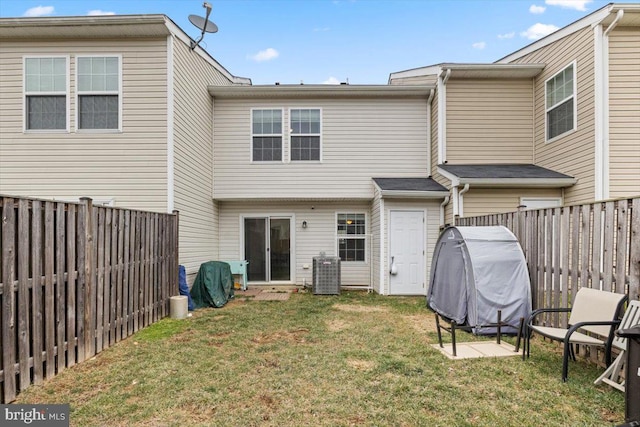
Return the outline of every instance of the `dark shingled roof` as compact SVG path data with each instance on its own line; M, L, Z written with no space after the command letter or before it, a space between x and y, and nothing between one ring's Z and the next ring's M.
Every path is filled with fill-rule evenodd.
M572 179L573 177L545 168L531 164L469 164L457 165L441 164L437 167L462 179Z
M430 178L372 178L382 191L406 191L429 192L448 192L448 190L437 182Z

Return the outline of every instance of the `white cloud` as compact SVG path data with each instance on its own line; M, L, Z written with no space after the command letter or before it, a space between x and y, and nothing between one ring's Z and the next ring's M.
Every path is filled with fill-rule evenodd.
M545 0L545 4L552 6L558 6L562 8L569 9L574 9L580 11L587 11L586 5L592 2L594 0Z
M115 12L98 10L91 10L86 14L89 16L96 16L111 15L115 15Z
M267 49L260 51L256 54L254 55L250 55L249 58L257 62L259 62L268 61L276 58L279 56L279 52L276 50L272 48L267 48Z
M51 15L54 13L54 7L52 6L38 6L31 8L26 11L23 16L26 17L37 17Z
M481 42L477 42L472 44L472 47L475 49L481 50L485 48L486 47L486 43L483 41Z
M521 32L520 35L530 40L536 40L541 38L559 29L560 28L552 24L548 24L536 23L530 27L525 31Z
M529 11L530 13L535 14L541 14L545 12L546 8L546 7L533 4L533 5L530 6Z
M339 85L341 82L336 78L332 76L323 82L322 83L322 84L333 85Z
M515 32L509 32L511 33L500 34L497 36L499 40L500 39L511 39L515 36Z

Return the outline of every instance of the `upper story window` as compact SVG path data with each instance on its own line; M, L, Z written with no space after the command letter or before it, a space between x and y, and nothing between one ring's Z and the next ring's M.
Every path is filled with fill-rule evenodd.
M77 109L77 129L107 129L116 130L120 129L120 108L121 102L120 85L120 56L86 56L77 58L77 92L78 96Z
M320 109L292 109L290 112L290 124L291 134L290 138L291 146L291 161L319 161L321 157L320 155L321 119Z
M68 57L26 57L24 61L25 118L25 130L68 130L67 112L68 108Z
M338 255L342 261L365 261L366 247L366 217L364 213L337 213L337 220Z
M252 161L258 162L271 161L282 161L282 109L254 109L252 112Z
M576 101L576 88L575 62L570 65L546 81L545 87L546 105L546 140L549 141L566 133L575 130L577 126Z

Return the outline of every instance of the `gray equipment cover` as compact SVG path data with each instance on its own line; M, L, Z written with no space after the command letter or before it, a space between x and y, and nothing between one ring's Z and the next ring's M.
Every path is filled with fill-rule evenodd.
M496 327L482 327L497 322L497 311L502 309L502 322L511 325L502 329L506 333L516 333L521 316L527 318L531 311L531 293L529 276L525 258L517 239L505 226L486 226L482 227L447 227L441 234L436 245L432 263L430 285L427 297L427 303L430 308L456 324L470 326L475 334L491 334L496 332Z

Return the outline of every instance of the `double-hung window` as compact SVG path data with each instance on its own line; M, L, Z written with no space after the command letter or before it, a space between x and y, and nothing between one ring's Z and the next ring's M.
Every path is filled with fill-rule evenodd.
M252 161L257 162L282 161L282 109L254 109L252 112Z
M575 62L573 63L546 81L545 87L546 109L546 140L549 141L566 133L575 130L577 126L575 88L576 90Z
M342 261L365 261L366 235L366 217L364 213L337 213L337 220L338 255Z
M93 130L98 129L118 130L121 128L120 121L121 90L120 75L120 56L82 56L77 58L77 128Z
M68 130L68 57L25 57L24 62L25 117L25 130Z
M291 161L319 161L321 158L320 153L321 141L321 116L320 109L290 109L290 127L291 131L290 140Z

